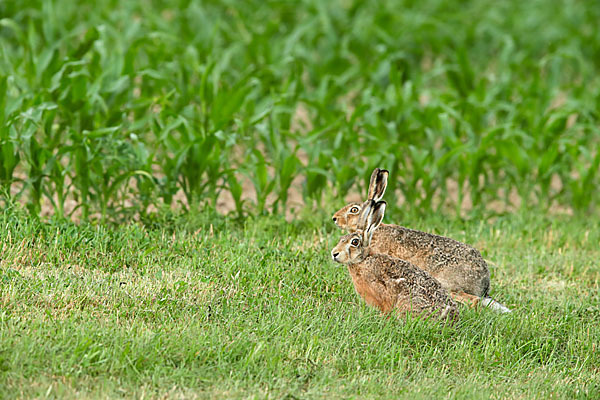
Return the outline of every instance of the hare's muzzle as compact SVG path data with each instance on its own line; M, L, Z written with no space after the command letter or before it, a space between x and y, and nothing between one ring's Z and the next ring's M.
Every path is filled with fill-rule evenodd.
M334 249L331 254L332 254L332 257L334 261L338 262L340 261L336 258L338 257L340 253L338 252Z
M341 227L340 226L343 222L343 220L339 217L334 216L332 219L334 223L337 227Z

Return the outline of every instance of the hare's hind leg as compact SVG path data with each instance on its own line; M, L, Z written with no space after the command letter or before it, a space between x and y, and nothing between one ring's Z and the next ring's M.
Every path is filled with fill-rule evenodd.
M463 292L451 292L450 294L453 299L457 302L461 303L470 307L473 308L477 306L481 299L480 297Z

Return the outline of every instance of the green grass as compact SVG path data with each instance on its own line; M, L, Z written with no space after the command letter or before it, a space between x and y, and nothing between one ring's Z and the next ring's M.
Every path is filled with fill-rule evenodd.
M458 325L444 328L432 322L413 320L405 322L384 319L355 294L346 270L330 260L329 253L340 234L329 224L322 225L325 214L290 224L276 217L248 219L241 223L208 213L194 216L169 216L113 228L56 221L43 224L12 210L0 216L0 397L104 398L108 397L193 398L344 398L351 397L378 398L594 398L600 395L600 351L600 303L599 234L595 222L583 219L550 219L534 215L505 217L491 222L449 220L438 218L404 221L411 226L444 234L477 246L491 263L493 296L515 310L510 315L463 309Z
M419 0L222 0L100 0L92 2L65 0L0 0L0 398L116 398L239 398L600 398L600 314L597 217L600 203L600 2L572 0ZM346 271L328 258L337 236L329 216L348 194L366 192L365 184L375 166L391 170L386 199L391 206L385 220L447 235L476 246L490 262L494 297L515 310L509 315L465 309L456 327L442 327L427 321L385 320L356 297ZM214 213L228 195L230 216Z
M519 198L523 209L535 204L545 209L558 205L581 213L598 211L600 171L600 61L600 4L593 1L560 0L502 1L319 0L137 1L100 0L90 4L68 0L10 0L0 3L0 194L26 203L32 214L38 214L43 204L60 216L81 212L84 220L95 214L110 220L145 211L157 202L172 206L183 196L189 208L196 209L201 204L216 204L222 191L231 193L238 216L286 209L293 181L305 205L319 204L327 194L340 198L363 187L374 165L384 166L392 172L388 198L404 198L417 212L460 211L468 198L478 213L489 211L491 201L509 210Z

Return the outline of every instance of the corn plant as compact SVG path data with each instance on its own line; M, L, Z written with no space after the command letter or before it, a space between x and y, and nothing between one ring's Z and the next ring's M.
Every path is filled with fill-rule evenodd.
M446 212L464 214L465 198L470 198L474 213L491 213L490 204L497 203L510 210L516 193L522 206L549 209L556 204L580 212L596 212L600 201L593 190L598 184L598 106L600 45L596 27L600 9L595 3L552 2L548 0L462 3L426 0L418 4L401 0L264 2L173 0L157 3L99 1L92 5L64 0L0 2L0 187L7 203L22 202L36 216L46 206L59 216L115 218L125 213L144 213L154 206L215 207L225 190L233 200L233 212L239 217L252 213L287 212L290 191L301 190L306 207L322 206L328 196L340 199L354 192L363 193L371 170L377 165L391 170L387 200L394 204L403 197L406 207L417 213ZM253 193L242 193L249 183ZM76 209L65 206L75 199Z

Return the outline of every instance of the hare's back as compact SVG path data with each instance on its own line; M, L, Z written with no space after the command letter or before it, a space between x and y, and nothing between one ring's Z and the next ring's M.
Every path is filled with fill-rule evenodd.
M374 233L371 246L375 251L412 262L419 267L427 269L424 265L442 263L446 265L451 264L475 265L484 263L483 258L478 250L466 244L450 238L407 228L397 225L381 225Z

